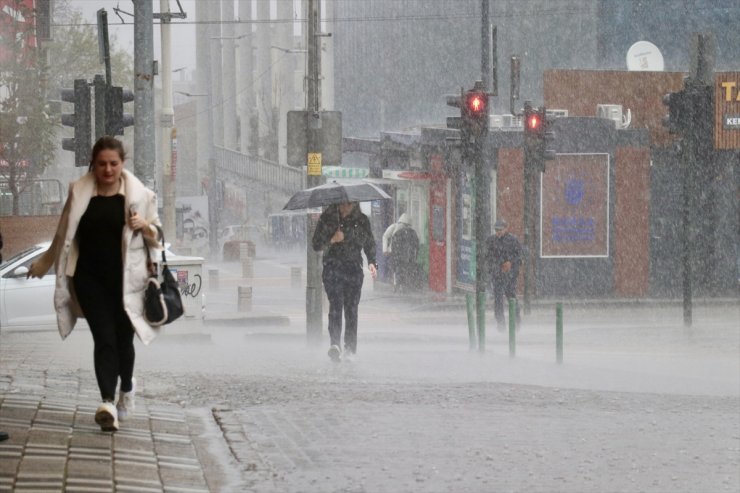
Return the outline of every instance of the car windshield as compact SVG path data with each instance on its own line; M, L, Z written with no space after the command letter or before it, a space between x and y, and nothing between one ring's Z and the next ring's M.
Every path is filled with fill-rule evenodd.
M3 259L3 261L0 265L0 267L10 264L34 252L38 251L44 247L36 245L26 249L7 259Z

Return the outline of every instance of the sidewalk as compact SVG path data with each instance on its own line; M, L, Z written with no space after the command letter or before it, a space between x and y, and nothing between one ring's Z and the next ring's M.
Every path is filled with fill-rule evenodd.
M427 294L400 297L367 280L361 305L361 352L359 362L336 367L327 362L325 348L305 347L305 267L300 286L290 282L291 268L306 262L299 254L256 259L252 278L243 278L238 262L205 264L202 272L207 293L205 319L181 321L164 331L159 341L139 354L146 373L138 380L136 411L115 434L101 432L92 419L99 397L92 367L92 344L87 333L77 331L60 347L57 334L0 334L0 430L10 433L10 440L0 443L0 491L244 491L246 479L262 488L254 491L338 491L363 482L377 490L425 491L425 484L438 491L487 490L484 479L441 473L448 463L463 471L487 471L493 464L509 490L527 484L542 488L536 477L488 458L494 440L479 433L494 423L511 445L511 464L538 463L552 478L562 473L551 462L532 457L526 442L535 442L552 457L574 452L584 470L593 471L589 461L593 454L621 458L605 451L594 437L618 437L644 417L644 409L659 409L658 432L641 437L646 462L665 435L673 437L683 447L687 441L677 430L694 428L688 442L727 426L729 410L736 409L736 359L730 359L738 337L736 330L706 327L696 333L694 342L672 330L681 310L671 310L671 321L660 319L666 310L629 327L600 314L604 304L586 304L580 319L566 312L566 365L555 366L552 360L551 308L548 304L536 305L523 330L517 359L508 359L505 335L489 328L489 346L485 356L468 352L464 298L441 299ZM558 440L572 435L572 423L590 422L595 412L599 425L581 434L587 442L555 446ZM214 375L238 373L239 390L215 385L194 361L213 368ZM252 310L238 312L238 286L252 286ZM330 426L323 419L336 404L337 395L343 396L342 419ZM520 430L516 421L542 406L547 410L529 417L539 425ZM712 419L695 420L697 413L707 414L706 399L722 407ZM388 448L394 436L412 437L418 444L398 444L401 455ZM653 375L639 391L622 398L602 391L633 391L646 374ZM208 287L208 269L219 269L219 287ZM617 304L616 317L633 316L635 307ZM715 438L705 438L702 446L716 460ZM250 401L250 406L229 405L230 393ZM340 451L350 449L363 465L361 470ZM720 368L716 389L693 394L714 379ZM475 449L454 446L460 432ZM673 461L673 451L656 449L663 461ZM323 474L336 474L328 488L322 488ZM598 377L603 382L591 398L592 382ZM670 468L663 468L663 485L670 484ZM656 356L655 348L665 349L653 366L646 366ZM617 408L629 418L612 422ZM550 438L543 442L541 430L553 428ZM367 430L353 427L358 416ZM734 464L736 453L721 463ZM726 364L708 364L719 356ZM409 482L391 479L389 471ZM728 485L736 484L736 477L729 474ZM613 480L627 468L615 469ZM566 484L552 491L569 491ZM406 478L410 469L417 478Z

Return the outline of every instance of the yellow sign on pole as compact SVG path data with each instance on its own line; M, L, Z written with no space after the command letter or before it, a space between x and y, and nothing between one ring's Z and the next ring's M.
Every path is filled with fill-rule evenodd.
M307 153L307 175L312 176L321 176L322 172L322 153Z

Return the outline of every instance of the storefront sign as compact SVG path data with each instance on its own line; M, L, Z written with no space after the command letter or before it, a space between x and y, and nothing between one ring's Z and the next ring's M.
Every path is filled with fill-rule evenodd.
M542 174L541 193L541 257L608 257L609 253L608 231L609 213L609 154L559 154L554 162L548 163L547 172Z

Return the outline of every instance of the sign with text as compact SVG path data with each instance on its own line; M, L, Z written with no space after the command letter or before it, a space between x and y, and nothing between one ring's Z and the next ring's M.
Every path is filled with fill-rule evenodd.
M541 212L540 239L541 257L608 257L609 253L608 229L609 217L609 154L558 154L556 161L548 163L547 172L542 174L541 191Z
M715 123L714 127L715 143L715 149L740 149L740 72L723 72L715 75Z

